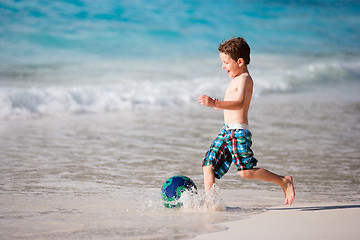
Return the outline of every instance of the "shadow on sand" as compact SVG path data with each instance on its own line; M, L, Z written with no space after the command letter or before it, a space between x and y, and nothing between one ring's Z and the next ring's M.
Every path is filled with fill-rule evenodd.
M314 211L327 210L344 209L360 208L360 205L335 205L333 206L323 206L305 207L287 208L268 208L268 210L292 210L309 211Z

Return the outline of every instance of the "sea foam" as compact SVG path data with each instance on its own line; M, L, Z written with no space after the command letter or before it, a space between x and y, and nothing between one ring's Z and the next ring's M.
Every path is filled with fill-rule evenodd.
M13 65L11 80L6 76L2 76L0 90L0 118L5 119L35 117L47 115L53 115L113 112L145 107L145 109L175 107L186 107L197 104L196 98L202 94L221 99L230 80L222 69L217 58L201 62L201 66L194 69L194 64L198 61L193 59L179 61L178 65L172 68L164 64L163 69L158 66L165 62L154 61L136 71L137 62L129 61L125 64L108 61L99 66L90 63L77 66L63 65L56 67L43 66L35 69L29 67L24 74L16 71ZM331 84L338 85L360 80L360 62L355 59L351 59L336 61L329 61L325 58L270 56L255 55L249 69L254 81L254 96L258 97L264 94L302 91Z

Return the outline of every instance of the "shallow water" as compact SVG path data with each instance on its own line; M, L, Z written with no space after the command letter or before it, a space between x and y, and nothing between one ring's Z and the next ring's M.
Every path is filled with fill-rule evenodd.
M197 209L174 210L164 208L160 198L160 188L167 178L176 174L185 174L192 177L201 186L201 148L196 146L195 142L201 145L202 140L196 137L202 130L193 131L192 125L195 121L186 124L186 116L173 116L171 121L165 118L165 114L160 112L160 117L153 114L134 113L128 112L125 116L121 114L110 114L102 116L91 115L11 121L2 123L1 152L1 228L7 239L31 239L38 238L61 239L80 239L85 238L104 239L170 239L181 238L206 229L212 229L211 223L228 220L231 215L245 216L251 209L234 208L225 212Z

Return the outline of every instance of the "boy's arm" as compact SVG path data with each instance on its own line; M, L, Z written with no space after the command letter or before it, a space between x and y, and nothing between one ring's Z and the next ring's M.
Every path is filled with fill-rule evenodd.
M208 107L211 107L216 109L217 110L221 110L219 109L226 110L237 110L242 109L243 105L244 105L244 101L218 101L218 100L205 95L201 95L200 97L199 95L198 101L199 103Z

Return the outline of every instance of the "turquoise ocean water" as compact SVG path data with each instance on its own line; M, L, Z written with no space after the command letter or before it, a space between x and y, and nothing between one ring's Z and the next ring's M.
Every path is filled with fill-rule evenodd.
M181 103L188 103L207 85L209 91L217 90L215 79L224 78L219 65L216 48L220 42L233 36L244 36L252 48L253 67L252 72L256 78L257 92L280 91L292 91L309 84L349 81L359 81L359 63L358 58L360 51L358 22L360 9L359 1L166 1L150 2L142 1L34 1L0 1L0 46L0 118L12 118L65 113L117 111L142 104L152 107Z
M187 175L195 181L201 192L202 186L201 159L221 127L222 113L202 107L195 101L199 94L206 94L221 99L229 80L218 58L217 47L220 42L233 36L241 36L247 39L252 51L249 69L255 83L250 122L254 143L253 148L261 166L281 174L292 174L296 182L297 201L314 204L321 202L359 202L360 118L360 1L210 1L142 1L70 1L10 1L0 0L0 231L5 239L177 239L188 238L196 233L225 229L213 223L240 219L283 203L281 190L271 184L242 180L233 169L217 184L225 206L221 212L198 207L179 210L166 210L160 202L160 188L167 178L180 174Z
M2 47L1 58L10 62L43 63L62 63L88 60L88 58L122 59L127 57L142 58L205 56L213 55L214 48L220 41L235 35L243 35L252 46L253 53L331 55L352 55L360 53L358 21L360 7L358 1L191 1L155 1L151 3L140 1L105 1L101 3L96 1L1 1L1 41Z

